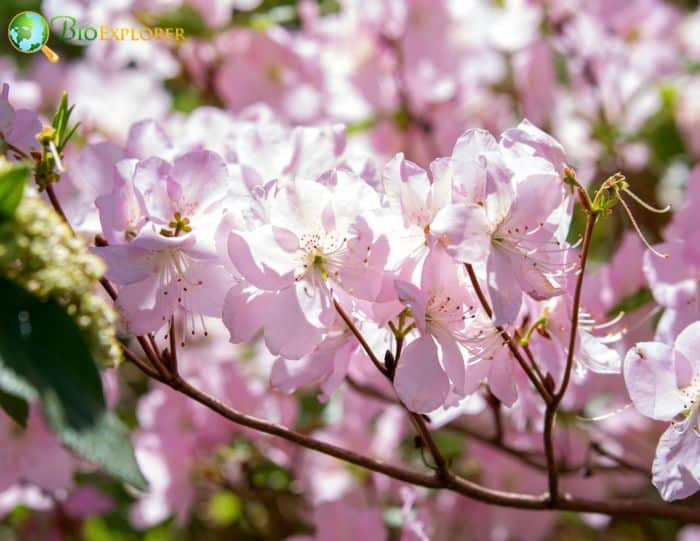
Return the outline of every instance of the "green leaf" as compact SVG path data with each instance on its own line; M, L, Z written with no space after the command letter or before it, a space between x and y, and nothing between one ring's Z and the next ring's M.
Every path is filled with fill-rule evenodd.
M52 121L52 126L55 131L55 141L58 152L62 152L69 141L72 138L80 124L80 122L73 126L69 126L71 116L73 112L75 105L68 106L68 96L66 92L63 92L59 105Z
M13 217L16 210L21 200L31 169L30 165L26 162L17 162L1 169L0 172L0 223Z
M25 429L29 413L29 406L26 400L14 394L8 393L1 389L0 390L0 408L19 425Z
M4 299L0 307L0 387L7 392L19 396L28 401L38 399L49 424L64 444L72 450L90 460L110 474L140 489L147 489L147 484L137 465L126 429L119 419L106 408L99 372L80 329L61 306L53 300L42 302L7 280L0 278L0 298Z

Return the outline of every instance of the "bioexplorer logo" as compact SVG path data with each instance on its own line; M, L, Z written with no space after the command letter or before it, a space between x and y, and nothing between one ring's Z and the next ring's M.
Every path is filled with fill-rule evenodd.
M26 54L33 54L39 51L43 52L51 63L57 63L60 57L46 45L48 41L50 33L49 25L43 16L33 11L24 11L14 16L10 22L8 28L8 35L11 45L20 52Z
M33 54L39 51L44 53L50 62L55 63L59 61L59 56L47 46L51 29L64 41L79 44L84 44L94 41L183 41L185 37L184 28L178 27L152 27L146 26L136 27L128 26L114 27L106 25L93 26L81 25L75 17L64 15L59 15L51 18L49 24L41 14L31 11L23 11L12 18L8 27L8 35L11 45L18 51L25 54Z

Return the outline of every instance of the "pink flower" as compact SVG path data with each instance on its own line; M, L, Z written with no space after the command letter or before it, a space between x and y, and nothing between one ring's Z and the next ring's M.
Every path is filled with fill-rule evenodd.
M394 383L399 398L410 410L421 413L428 413L447 403L453 405L466 395L474 391L479 384L479 380L467 382L467 361L470 357L465 344L471 340L469 325L476 316L474 300L470 297L463 278L458 274L456 265L444 251L437 248L430 252L423 265L420 288L408 282L396 280L396 288L400 300L409 308L420 336L405 347L396 368Z
M458 141L446 166L453 178L452 191L454 200L464 203L452 211L448 220L441 230L447 250L458 262L479 263L486 261L486 277L494 313L494 323L500 325L514 322L521 306L523 292L538 301L563 294L562 277L571 266L567 260L568 246L565 240L570 218L569 206L558 171L564 164L564 156L558 143L525 120L517 129L509 130L503 134L500 145L487 132L469 129ZM474 245L482 247L478 253Z
M365 353L359 349L359 344L354 336L350 332L344 322L340 321L336 324L337 329L330 330L323 340L312 352L298 360L290 360L283 357L278 357L272 368L270 379L270 384L275 388L287 393L291 393L301 388L307 388L313 385L319 385L321 390L320 399L325 402L344 380L347 373L350 362L355 361L360 363L366 362Z
M265 103L284 117L294 122L310 122L317 118L321 110L321 98L322 74L317 63L317 53L312 44L304 44L280 27L273 27L265 32L243 29L236 29L221 37L219 47L222 52L222 65L216 76L216 87L228 108L236 112L259 102Z
M652 468L653 482L664 500L674 500L687 497L700 490L700 470L697 459L700 448L700 430L698 424L698 400L700 396L700 322L695 322L684 329L677 337L673 347L657 342L640 342L628 352L624 362L624 376L628 391L635 406L640 413L653 419L672 422L660 439Z
M119 286L118 305L131 331L138 335L158 330L179 309L184 310L192 320L191 332L194 332L194 316L220 316L225 293L232 284L231 275L219 264L213 240L218 222L226 209L228 175L226 165L216 154L206 151L194 151L176 158L172 164L155 157L143 161L127 160L119 163L112 193L97 199L104 233L111 245L93 249L108 263L107 277Z
M4 141L24 152L28 153L33 150L40 150L41 147L35 137L41 129L41 122L35 113L27 109L16 109L9 103L9 85L4 82L0 96L0 149L3 153L8 152L4 144ZM9 155L12 156L16 153L9 149Z
M550 119L553 112L552 107L556 97L556 81L554 53L548 44L541 40L537 40L514 54L513 63L514 80L522 105L523 113L537 124L543 125Z
M353 174L338 171L332 184L299 180L291 184L271 187L266 206L266 222L247 231L231 230L227 243L228 255L235 268L252 287L237 286L227 297L224 320L231 332L232 340L247 339L262 326L266 345L273 354L296 360L312 351L321 342L323 334L337 317L333 303L335 288L355 298L373 300L379 293L388 251L388 243L385 237L375 235L367 214L380 207L376 191ZM245 319L243 334L236 326Z
M78 462L63 447L47 426L37 407L32 406L26 429L21 428L5 414L0 415L0 431L3 443L0 447L0 493L18 483L28 483L49 492L61 491L72 487L73 482L72 477Z
M340 500L319 504L314 511L314 520L316 527L316 532L314 536L294 536L286 539L288 541L354 541L361 539L376 541L386 541L388 535L379 509L359 505ZM339 528L339 524L344 526Z

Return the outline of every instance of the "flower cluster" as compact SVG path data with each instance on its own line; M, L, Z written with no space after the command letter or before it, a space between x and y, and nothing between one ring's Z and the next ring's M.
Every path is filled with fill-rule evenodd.
M284 0L42 1L44 16L66 15L88 24L185 26L182 43L110 41L67 50L56 66L31 57L22 70L0 57L3 88L0 97L0 153L5 159L41 162L48 149L36 137L49 122L36 112L55 109L59 90L68 90L81 126L65 149L55 150L39 195L29 188L12 221L0 224L0 274L40 297L58 300L94 338L94 357L110 362L118 357L113 322L131 363L103 375L108 399L134 426L133 442L149 491L124 491L68 454L50 433L39 407L32 404L24 431L2 416L0 518L20 504L37 511L17 529L72 537L116 527L115 538L132 538L125 524L154 536L173 535L330 541L347 538L421 540L529 540L596 535L658 535L652 516L700 522L692 503L665 504L700 492L700 231L699 49L696 40L700 11L670 0L610 1ZM115 301L113 312L95 291L102 274ZM581 511L580 520L560 522L556 510ZM677 539L695 540L699 530L686 526ZM71 229L47 208L48 203L64 214Z

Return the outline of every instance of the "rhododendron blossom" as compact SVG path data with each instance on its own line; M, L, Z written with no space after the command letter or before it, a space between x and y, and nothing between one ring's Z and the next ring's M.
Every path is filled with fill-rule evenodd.
M218 218L226 211L227 165L214 153L203 151L196 151L177 157L172 164L155 157L141 161L129 160L117 163L112 193L98 198L97 203L105 237L110 245L93 249L108 263L108 277L120 286L119 305L131 332L143 334L157 330L172 317L177 309L182 309L191 319L220 314L223 296L231 277L217 261L213 237Z
M350 173L338 171L332 184L326 185L317 182L298 180L289 185L271 187L272 193L266 201L266 222L249 231L231 231L228 238L228 254L235 268L259 293L255 301L237 305L244 315L233 314L234 318L246 317L263 326L266 343L272 353L291 358L298 358L309 353L321 341L325 328L335 321L334 292L336 288L354 297L371 300L377 297L388 252L388 240L372 231L368 218L362 215L379 208L379 197L363 180ZM289 326L285 321L293 313L298 326ZM238 303L236 292L227 302ZM246 291L243 295L250 296L252 292Z
M694 3L668 0L455 1L439 0L42 0L32 7L50 23L47 46L60 58L56 64L19 46L36 37L5 1L10 44L0 64L0 539L170 540L537 541L576 539L687 541L698 538L700 478L700 55L700 11ZM134 26L154 39L95 39L85 32ZM86 39L61 36L63 21ZM158 31L175 32L184 39L158 39Z
M663 343L651 342L638 343L626 356L624 371L626 383L635 406L643 415L662 421L673 421L661 437L652 469L654 485L658 488L663 498L669 500L684 498L700 490L700 472L697 467L696 459L700 443L700 430L698 426L698 411L697 402L700 397L700 321L685 328L677 337L672 347Z

